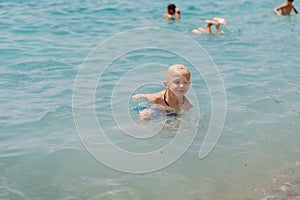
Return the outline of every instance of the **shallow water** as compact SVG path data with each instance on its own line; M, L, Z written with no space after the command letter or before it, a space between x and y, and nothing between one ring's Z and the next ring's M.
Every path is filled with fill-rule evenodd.
M154 1L149 2L76 0L48 2L0 1L1 54L0 89L0 183L0 199L230 199L299 199L299 169L300 79L299 62L300 38L299 17L294 14L288 17L277 17L271 12L282 1L267 1L255 2L242 0L233 2L226 1L204 2L181 1L175 2L182 11L182 19L178 22L160 20L168 2ZM118 172L100 163L87 152L77 135L72 108L72 98L74 82L81 65L89 54L100 42L121 32L144 27L157 27L171 29L190 37L202 46L212 58L222 76L226 93L226 120L221 136L212 152L202 160L198 160L198 151L209 125L211 115L209 91L203 78L187 61L169 52L148 49L129 53L119 58L105 71L95 93L96 109L97 118L111 139L122 148L141 152L156 148L169 142L173 137L158 137L148 141L138 139L134 140L124 137L121 131L115 128L110 106L112 93L120 77L132 67L147 64L142 75L127 74L135 78L126 80L126 86L134 84L146 78L153 79L154 83L139 88L135 91L155 91L163 88L161 84L166 67L176 62L184 63L192 69L192 86L187 96L195 104L198 99L201 119L195 140L185 154L173 164L159 171L143 174L133 174ZM205 20L215 16L221 16L227 19L228 24L221 35L194 35L190 32L195 28L204 26ZM115 100L126 95L126 87L120 87ZM161 43L171 37L167 35L157 40ZM191 49L186 51L186 55L193 55ZM171 48L178 48L175 43L170 43ZM152 35L143 36L146 41ZM160 62L161 66L153 65Z

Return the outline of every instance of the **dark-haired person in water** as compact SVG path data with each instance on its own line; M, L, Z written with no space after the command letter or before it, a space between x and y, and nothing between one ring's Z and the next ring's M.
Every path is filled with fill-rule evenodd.
M180 18L180 10L179 8L175 8L177 7L173 4L169 4L167 8L167 12L163 14L162 18L163 17L165 19L170 19L175 20L173 19L179 20ZM173 15L177 14L176 15L176 16Z
M290 15L290 14L293 9L295 13L298 14L298 10L294 7L293 2L293 0L286 0L286 3L283 4L279 6L274 9L274 13L280 16L283 15Z

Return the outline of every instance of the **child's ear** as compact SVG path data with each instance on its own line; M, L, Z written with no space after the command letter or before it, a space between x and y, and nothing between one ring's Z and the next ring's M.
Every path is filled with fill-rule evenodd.
M163 84L167 89L168 85L167 81L164 81Z

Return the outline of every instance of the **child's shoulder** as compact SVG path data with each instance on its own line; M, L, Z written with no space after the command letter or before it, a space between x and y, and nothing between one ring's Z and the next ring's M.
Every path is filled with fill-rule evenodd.
M148 94L147 98L150 102L158 104L160 104L163 99L163 97L164 91L161 91L156 93L150 94Z
M188 110L192 108L193 106L190 102L186 96L185 98L183 108L184 110Z

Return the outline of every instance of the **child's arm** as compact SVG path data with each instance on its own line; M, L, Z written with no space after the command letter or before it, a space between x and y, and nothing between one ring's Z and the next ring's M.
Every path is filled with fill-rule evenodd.
M186 97L185 99L184 108L182 109L187 110L188 110L192 108L193 106Z
M144 98L149 99L147 100L153 103L158 103L156 102L158 98L157 95L158 97L158 93L153 93L155 94L137 94L132 96L132 98L136 100L142 98Z
M136 100L142 98L147 98L147 94L135 94L137 95L133 95L132 98Z
M151 109L145 109L139 112L139 117L140 121L150 120L151 118Z

